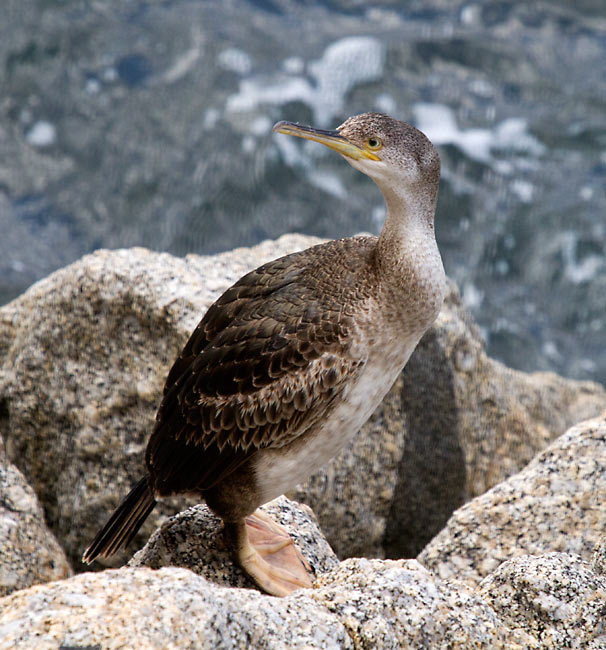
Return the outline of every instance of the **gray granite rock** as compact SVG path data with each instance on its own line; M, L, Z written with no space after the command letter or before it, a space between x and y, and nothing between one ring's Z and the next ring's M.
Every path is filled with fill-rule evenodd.
M253 589L222 586L182 567L159 568L133 567L82 574L69 579L31 587L0 599L0 648L54 649L58 647L145 648L312 648L398 649L407 648L502 650L580 648L603 649L606 632L606 578L593 572L587 563L573 555L556 553L540 557L522 556L505 563L476 589L460 582L442 581L413 560L348 559L318 577L312 589L300 590L283 599L264 595ZM197 571L200 562L186 560L188 548L200 557L216 553L215 547L200 551L184 539L176 554ZM201 516L192 509L194 517L174 523L181 531ZM174 530L167 535L173 538L165 547L173 554L180 534ZM225 583L237 583L227 568Z
M216 586L190 571L180 568L153 570L146 568L125 568L95 573L84 573L71 579L21 591L0 600L0 649L55 650L60 647L99 648L106 650L129 648L163 649L170 648L195 648L201 650L234 649L249 649L324 648L333 650L354 647L343 624L322 605L307 598L298 600L273 598L247 589L235 589Z
M598 541L595 546L592 558L591 565L594 572L599 574L606 575L606 535L603 535Z
M308 599L324 604L346 627L357 648L371 649L426 648L491 648L496 649L515 648L517 640L521 635L506 628L492 609L470 589L463 585L450 585L437 579L413 560L403 561L357 559L353 558L344 561L333 571L320 577L311 592L297 591L292 597L293 601Z
M572 428L541 453L522 471L468 503L454 513L446 526L418 556L418 561L444 579L458 579L474 584L495 570L504 561L522 554L540 554L557 551L580 555L586 561L590 561L594 547L606 528L606 510L603 503L606 490L606 416L581 423Z
M64 552L46 525L42 509L32 488L28 485L20 471L11 463L6 460L2 443L0 439L0 499L0 597L17 590L36 584L64 578L71 574L71 569Z
M385 402L392 402L400 424L405 429L405 440L397 472L398 480L386 522L384 548L388 557L414 557L443 527L454 510L521 469L552 440L580 421L601 414L606 404L606 390L597 384L567 380L552 373L524 373L510 369L486 355L483 341L474 322L462 305L456 288L451 285L444 307L434 325L424 336L403 373L401 389L397 384ZM321 513L311 504L322 523Z
M0 429L7 440L8 457L21 469L40 498L48 523L76 566L85 545L142 472L142 459L168 368L205 310L220 293L248 270L272 258L317 243L318 239L290 234L279 240L214 256L177 258L140 249L98 252L46 278L0 311ZM568 381L549 374L528 375L511 371L486 357L481 339L452 286L443 311L380 408L347 449L290 496L311 505L337 555L414 556L441 527L457 506L520 468L551 439L575 421L603 410L605 392L598 384ZM157 508L135 542L141 545L162 521L184 505L179 500ZM107 564L114 567L129 559L125 552Z
M560 553L551 553L539 557L529 556L518 557L503 564L480 584L479 593L488 601L505 625L513 629L523 629L536 643L527 646L544 649L579 648L596 650L606 648L606 577L593 572L588 563L575 555Z
M168 519L152 536L144 548L137 552L128 565L132 567L146 566L155 569L170 566L187 568L214 583L225 586L256 588L239 566L234 563L231 551L224 537L221 521L204 505L197 505ZM310 508L290 501L283 496L261 507L278 523L284 526L317 575L324 573L338 565L338 560L318 527L317 521Z

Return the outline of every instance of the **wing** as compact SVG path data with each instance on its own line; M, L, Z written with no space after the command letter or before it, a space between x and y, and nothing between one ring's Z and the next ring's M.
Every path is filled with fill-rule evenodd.
M286 446L326 417L351 375L359 371L365 360L351 355L356 328L351 317L344 313L339 302L328 299L310 301L310 295L323 295L318 286L320 280L309 265L298 265L295 255L274 261L245 276L214 303L194 332L169 374L156 425L147 449L147 463L159 493L168 493L208 489L226 477L261 448Z

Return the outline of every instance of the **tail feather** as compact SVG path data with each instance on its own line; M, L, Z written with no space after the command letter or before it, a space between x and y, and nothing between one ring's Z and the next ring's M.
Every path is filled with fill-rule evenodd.
M108 557L117 552L121 547L125 548L136 534L157 503L154 497L146 477L140 480L123 500L85 551L82 558L82 563L91 564L98 556Z

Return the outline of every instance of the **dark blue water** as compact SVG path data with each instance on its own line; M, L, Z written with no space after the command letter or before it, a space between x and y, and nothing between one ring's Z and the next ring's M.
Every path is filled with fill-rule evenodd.
M381 228L383 201L372 183L319 146L271 135L271 124L283 118L326 127L338 126L349 114L378 109L417 124L439 147L444 165L436 231L446 266L484 332L491 355L524 370L552 369L570 377L606 379L606 4L601 0L578 2L392 2L196 1L148 2L125 0L93 4L76 1L4 0L0 36L0 303L11 299L36 280L96 248L141 245L178 254L215 252L296 231L333 238Z

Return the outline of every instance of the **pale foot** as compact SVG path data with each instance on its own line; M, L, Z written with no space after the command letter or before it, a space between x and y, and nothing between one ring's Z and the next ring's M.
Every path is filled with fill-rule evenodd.
M301 554L284 528L275 522L265 513L258 509L243 521L235 523L226 523L226 529L233 544L237 559L243 569L259 587L269 594L277 596L285 596L298 589L311 587L311 567Z

